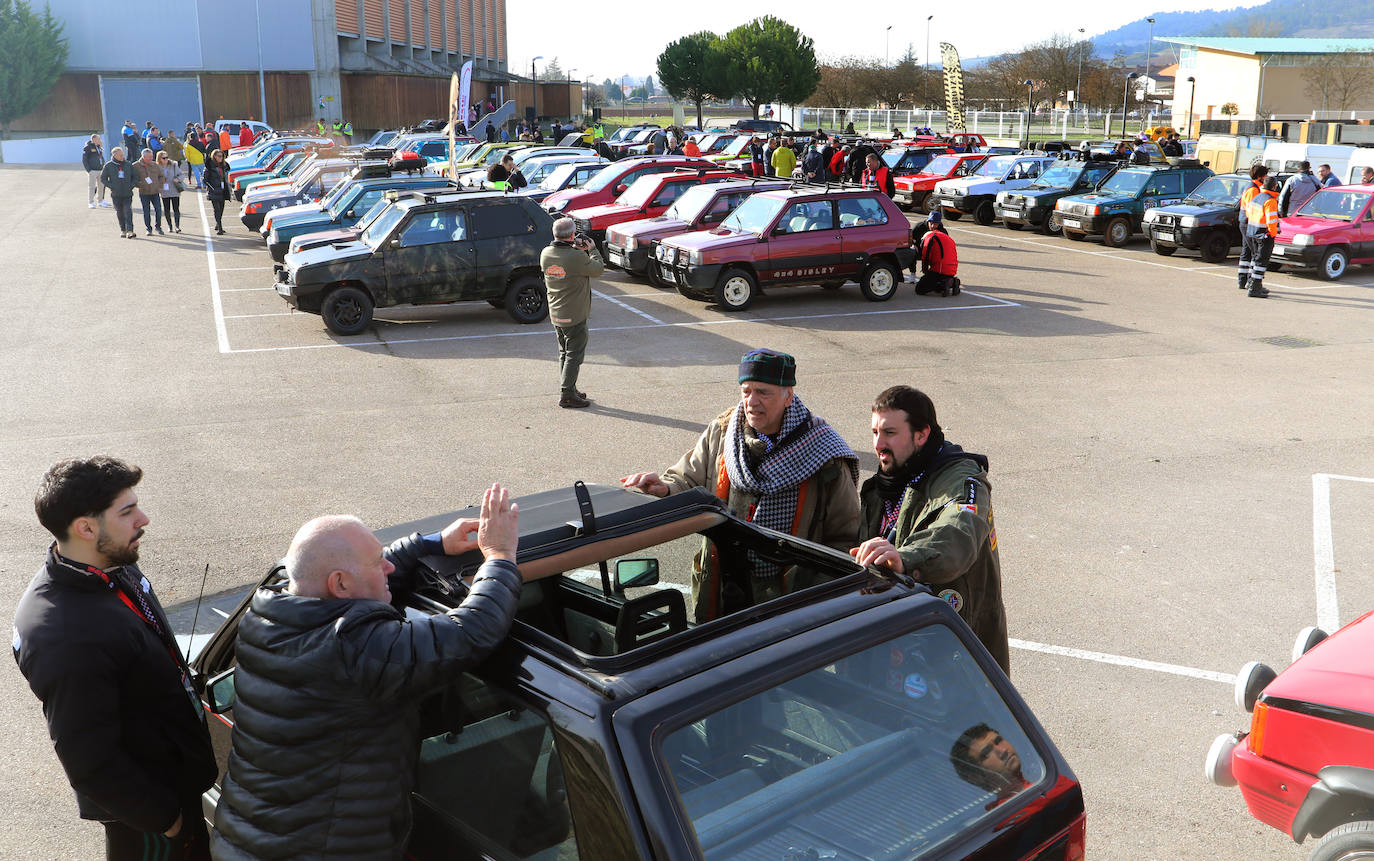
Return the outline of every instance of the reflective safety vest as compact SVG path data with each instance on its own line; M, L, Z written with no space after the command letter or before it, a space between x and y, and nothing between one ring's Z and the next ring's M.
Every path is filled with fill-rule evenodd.
M1253 181L1251 186L1247 188L1243 191L1239 201L1239 218L1240 226L1243 230L1247 224L1247 207L1253 197L1262 190L1262 180L1258 181Z
M347 136L352 136L353 132L353 128L350 121L343 124L343 134Z
M1279 231L1279 221L1277 196L1273 193L1268 191L1260 191L1250 197L1249 201L1245 205L1245 214L1247 222L1247 228L1251 235L1259 235L1266 232L1272 237L1276 237Z

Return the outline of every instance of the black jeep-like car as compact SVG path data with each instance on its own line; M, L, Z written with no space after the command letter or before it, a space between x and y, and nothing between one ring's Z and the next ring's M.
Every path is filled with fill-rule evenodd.
M1148 209L1144 215L1142 226L1154 253L1169 257L1181 248L1199 251L1202 259L1210 263L1220 263L1229 256L1231 249L1241 244L1239 221L1239 202L1241 195L1253 183L1247 173L1214 175L1197 186L1181 201L1175 204ZM1280 182L1286 181L1287 175L1280 175Z
M492 656L422 704L408 859L640 861L644 859L974 859L1004 861L1081 859L1085 839L1082 789L1069 767L996 663L949 604L906 577L859 567L847 554L758 526L729 514L714 495L700 488L660 499L610 486L578 485L521 498L518 562L525 582L512 632ZM760 561L803 569L812 586L704 623L689 619L683 595L705 538L727 578ZM235 642L246 598L194 660L222 770L234 725ZM482 558L476 551L458 557L428 557L404 609L412 619L445 613L460 602ZM468 510L383 530L381 541L441 528ZM212 821L219 786L204 793L203 810ZM278 565L261 583L278 582L285 576Z
M1087 159L1062 156L1028 186L1015 191L1001 191L997 194L995 210L1005 226L1014 230L1029 227L1046 234L1059 232L1050 216L1058 200L1069 195L1093 190L1117 169L1117 164Z
M400 196L355 239L289 253L276 269L275 290L295 309L320 314L329 330L339 335L358 335L370 325L375 307L482 300L504 310L518 323L536 323L548 316L547 299L539 265L540 252L552 241L552 218L529 198L486 190L413 193Z

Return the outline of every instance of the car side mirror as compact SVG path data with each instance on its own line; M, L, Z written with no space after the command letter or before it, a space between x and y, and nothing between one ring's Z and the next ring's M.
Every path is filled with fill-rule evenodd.
M393 238L388 244L389 249L399 249L401 246L401 242L400 238Z
M622 193L626 190L628 186L623 183L619 183L614 188L614 192L617 196Z
M622 559L617 561L615 568L615 591L622 592L627 588L651 586L657 584L660 578L659 560L652 558L642 558L638 559Z
M236 698L233 667L210 679L206 687L206 697L210 711L215 714L223 714L230 710L234 707Z
M347 211L346 216L350 218L356 218L357 216L356 210L352 209Z

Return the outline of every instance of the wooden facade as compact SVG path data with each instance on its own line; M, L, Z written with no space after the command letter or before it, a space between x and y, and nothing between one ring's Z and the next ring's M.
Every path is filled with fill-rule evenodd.
M449 79L412 76L385 75L365 73L346 73L341 75L342 115L358 129L394 128L415 123L423 119L448 117Z
M13 122L10 129L15 132L96 133L102 130L102 112L99 87L99 76L95 74L69 74L60 75L49 95L33 112Z
M202 104L207 118L257 118L262 110L257 74L201 74L200 81ZM266 73L267 123L277 128L302 128L314 121L318 112L312 107L309 75L305 73Z

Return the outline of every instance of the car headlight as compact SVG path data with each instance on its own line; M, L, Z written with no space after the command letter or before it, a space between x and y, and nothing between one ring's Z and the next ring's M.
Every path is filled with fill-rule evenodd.
M998 192L995 199L997 203L1002 204L1008 203L1010 199L1009 193L1004 191Z
M1197 225L1198 220L1196 216L1186 215L1180 217L1178 222L1181 227L1186 227L1191 228Z
M1157 219L1156 210L1152 209L1147 209L1142 218L1143 223L1153 223L1159 219Z
M638 243L636 237L632 236L623 237L623 247L625 251L632 251L637 249Z
M700 265L702 262L702 252L699 250L689 250L687 253L687 263L690 265Z
M1313 244L1314 240L1313 234L1299 233L1294 235L1292 244L1300 246L1304 246Z

